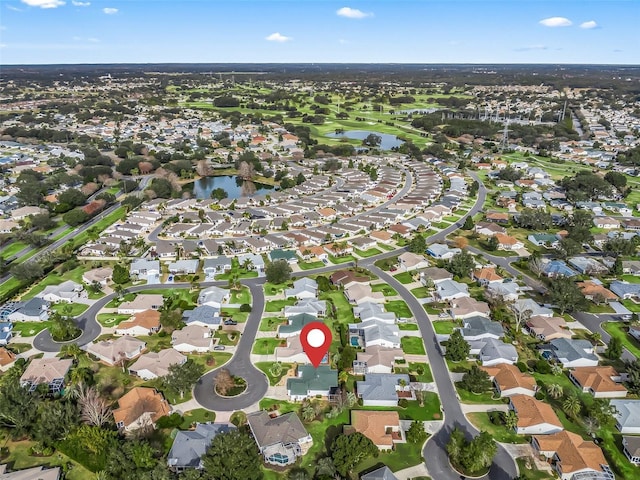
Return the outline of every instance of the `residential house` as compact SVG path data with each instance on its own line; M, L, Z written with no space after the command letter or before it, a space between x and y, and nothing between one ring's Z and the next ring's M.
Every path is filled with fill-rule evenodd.
M178 472L182 472L188 469L202 469L203 465L202 458L217 435L223 433L228 433L236 429L234 425L227 423L197 423L194 430L181 430L176 433L171 448L167 457L167 465L173 471Z
M221 309L223 304L230 299L230 294L229 290L214 286L205 289L201 291L198 297L198 305L206 305L214 307L214 308Z
M266 463L282 467L293 464L309 450L313 442L311 435L307 432L296 413L292 412L274 417L262 410L247 415L247 422L261 454L262 454Z
M588 392L596 398L608 398L625 397L627 394L627 389L621 384L622 378L618 372L611 366L596 366L594 367L577 367L569 371L569 378L584 392Z
M351 410L351 423L350 428L345 426L345 432L357 432L362 434L368 438L381 450L392 450L395 443L405 443L404 433L402 429L398 412L394 411L381 411Z
M0 322L0 346L6 346L12 338L13 334L13 324L9 322Z
M561 480L577 480L581 479L614 480L614 476L600 448L590 440L584 440L580 435L567 431L562 431L550 435L534 436L531 442L535 452L539 455L545 456L550 462Z
M87 352L109 365L114 365L122 361L130 360L140 355L146 346L145 342L129 336L124 336L119 338L100 341L96 343L91 342L84 347Z
M515 301L519 298L521 290L520 286L516 282L510 281L494 282L487 285L486 292L487 296L496 300L500 300L505 303L510 303Z
M71 303L86 297L88 296L82 285L69 280L57 285L49 285L40 293L36 296L43 299L48 302L55 303L65 302L66 303Z
M238 256L238 262L240 266L243 266L249 270L257 271L258 276L264 276L265 267L265 263L261 254L250 253Z
M366 349L373 346L379 346L387 348L400 348L401 344L400 337L400 331L397 325L376 319L371 319L359 323L349 324L349 331L351 346L363 345Z
M506 234L507 230L503 227L499 225L494 223L484 222L478 222L475 226L475 232L479 235L481 235L486 237L490 237L496 235L497 233Z
M48 385L50 394L60 393L64 387L65 377L73 365L73 359L47 358L37 358L30 361L20 379L20 385L32 392L41 384Z
M286 260L289 264L296 264L298 261L298 257L294 251L278 249L274 249L268 254L270 261L274 262L274 261L282 259ZM351 247L348 247L349 250Z
M460 330L462 335L466 341L484 340L489 338L496 339L496 340L504 336L504 330L500 323L491 320L485 317L477 316L463 319L463 326Z
M568 277L572 277L578 274L575 270L571 269L564 261L560 260L551 260L543 264L543 273L549 278L562 277L560 276Z
M398 263L400 271L413 271L419 269L425 268L429 266L429 262L421 255L416 254L411 252L405 252L398 257Z
M516 433L526 435L530 435L534 434L541 435L549 435L563 430L564 428L551 406L546 403L536 399L532 396L515 394L509 398L509 409L514 411L518 417L517 425L515 429Z
M554 314L553 310L541 306L533 300L529 298L525 298L523 299L518 299L513 303L509 305L514 314L522 316L543 316L552 317Z
M139 387L134 387L118 400L118 408L113 410L113 416L117 427L127 432L131 432L144 427L151 426L154 428L158 419L171 413L171 407L160 392L153 388Z
M286 346L277 346L275 349L275 356L277 360L282 362L303 364L308 362L308 357L303 348L300 339L300 335L293 335L286 337ZM328 363L328 355L325 356L320 363Z
M479 285L486 286L494 282L502 282L503 278L495 272L495 267L491 266L492 267L484 267L473 271L471 276L472 280L476 281Z
M198 269L199 264L198 260L192 259L194 260L178 260L169 264L168 269L171 274L187 274L192 275L196 273Z
M559 237L553 234L536 233L528 235L527 239L536 246L545 248L550 249L556 249L560 244Z
M469 297L468 287L466 284L447 279L440 282L436 285L435 297L441 301L446 302L450 302L465 297Z
M596 260L592 257L577 256L569 259L569 264L575 268L580 274L596 275L608 272L609 269L604 265Z
M199 326L211 329L215 329L221 324L220 309L207 305L202 305L190 310L183 311L183 320L187 326Z
M305 277L294 281L293 284L293 288L289 288L285 289L285 298L294 297L300 299L304 299L317 298L318 285L316 281L310 278Z
M547 358L551 357L556 359L566 368L593 366L597 366L599 361L597 356L594 353L594 348L590 341L584 340L579 340L563 338L557 338L550 341L543 354L547 353Z
M536 382L534 377L527 373L522 373L515 365L507 363L502 363L487 367L482 367L483 370L486 371L492 380L498 394L502 397L509 397L515 395L521 395L534 396L537 390Z
M383 303L387 300L382 292L373 292L372 288L367 284L356 283L344 289L344 294L346 298L351 304L360 305L367 302L376 303Z
M232 262L230 258L225 256L217 256L219 257L205 259L203 265L203 272L207 280L214 280L216 275L229 272L232 267Z
M196 324L190 324L179 330L172 331L172 346L176 351L184 353L204 353L210 351L213 347L214 342L209 327Z
M7 366L11 364L16 360L16 356L12 351L8 350L4 347L0 347L0 370Z
M373 320L377 320L386 323L393 324L397 322L397 318L395 313L385 311L382 304L370 302L364 302L359 305L353 307L354 316L358 318L362 321Z
M619 431L624 434L640 434L640 400L621 399L610 400L610 406L615 409L614 417L616 421L616 426Z
M640 284L624 282L619 280L615 280L610 283L609 289L621 299L640 298Z
M7 463L0 466L0 480L60 480L62 471L61 467L56 467L50 468L43 466L38 466L9 472Z
M558 338L565 338L569 339L573 336L564 318L558 317L532 316L526 322L524 327L529 333L531 335L544 341L549 341Z
M450 301L451 308L450 311L450 315L455 319L465 319L476 316L480 316L489 317L490 313L490 307L486 302L478 301L471 297L461 297Z
M630 462L637 466L640 466L640 436L623 436L622 441L623 448L623 452Z
M452 258L455 254L461 253L461 249L457 248L451 248L445 244L434 243L434 244L429 245L426 251L427 254L437 259L447 260Z
M89 270L83 273L82 277L82 281L86 284L90 285L94 283L94 282L99 284L102 286L106 286L112 277L113 269L109 267L100 267L93 269Z
M49 316L49 309L50 303L42 298L35 297L25 302L16 302L13 306L14 310L5 317L12 322L25 321L34 322L48 320Z
M444 280L451 279L453 278L453 275L445 269L437 267L429 267L418 271L420 280L423 286L427 286L431 287Z
M620 228L620 221L616 218L605 216L597 216L593 218L593 223L595 227L605 229L616 229Z
M371 346L363 352L357 352L356 357L353 363L353 370L355 375L360 375L376 373L382 373L389 374L393 372L393 367L396 360L404 359L404 354L401 349L393 348L387 348L380 346Z
M129 374L136 375L144 380L151 380L157 378L166 376L169 372L169 368L173 365L182 365L187 361L187 357L173 348L169 348L156 352L149 352L140 356L136 362L129 367Z
M117 312L119 314L134 314L149 310L159 310L163 305L164 299L162 295L158 294L138 294L135 299L129 302L124 302L119 305Z
M338 270L329 277L330 281L333 285L340 286L346 288L358 283L362 284L369 283L370 279L365 276L359 276L354 272L350 270Z
M131 319L120 323L116 328L115 335L147 336L157 332L161 329L160 318L160 311L150 309L135 314Z
M150 260L141 258L133 261L130 266L130 275L135 276L141 280L145 280L149 283L159 283L159 279L161 271L160 266L160 262L157 260Z
M623 273L627 274L636 275L634 276L640 275L640 261L636 260L623 260L622 263Z
M603 286L601 282L592 280L581 282L576 283L586 298L597 303L608 303L616 300L619 298L615 294Z
M366 375L364 381L356 381L356 389L358 398L362 399L362 406L384 406L393 407L398 405L398 401L402 398L411 399L415 398L410 387L410 379L408 375L404 374L380 373L372 373Z
M360 477L360 480L399 480L393 473L386 465L382 467L368 473L364 474Z
M317 317L324 317L326 313L326 300L306 299L297 301L296 305L284 307L283 313L286 318L296 315L305 313Z
M337 389L338 383L337 371L332 369L327 365L322 365L316 368L311 365L299 365L297 369L297 377L287 378L287 393L291 401L299 401L319 395L323 397L327 397Z
M518 359L518 355L516 349L513 345L502 342L503 341L492 338L487 338L482 341L484 344L479 352L479 358L483 366L492 366L500 364L514 364Z
M486 213L486 220L489 222L501 224L508 224L509 222L509 215L508 213L498 212L490 212Z
M497 233L495 236L498 242L497 245L498 250L505 250L509 251L514 250L518 250L524 248L524 243L516 238L506 234Z

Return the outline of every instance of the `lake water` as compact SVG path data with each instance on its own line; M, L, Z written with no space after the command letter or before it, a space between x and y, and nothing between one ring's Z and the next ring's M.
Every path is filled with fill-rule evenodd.
M223 188L227 193L229 199L235 199L241 197L245 197L268 193L275 188L271 186L243 180L236 176L217 176L213 177L202 177L194 182L194 194L197 199L209 199L213 190L217 188Z
M383 150L389 150L395 147L399 147L404 141L397 139L395 135L363 130L350 130L343 133L337 134L335 132L326 134L325 136L333 138L341 138L341 137L354 139L363 140L370 134L372 133L381 137L381 143L380 148Z

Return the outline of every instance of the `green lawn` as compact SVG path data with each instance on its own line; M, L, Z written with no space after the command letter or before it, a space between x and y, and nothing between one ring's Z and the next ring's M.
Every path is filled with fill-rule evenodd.
M394 275L394 278L403 284L408 284L413 282L414 281L412 276L410 272L403 272L398 274Z
M32 287L26 294L21 297L24 301L32 298L43 291L47 286L54 285L58 285L68 280L71 280L82 285L82 275L88 269L88 265L81 265L73 269L63 273L59 273L59 267L48 274L39 282Z
M236 346L240 338L239 332L235 331L230 332L219 330L214 334L214 338L218 339L218 344L226 346Z
M624 346L626 348L634 355L640 359L640 343L628 334L628 326L620 322L606 322L602 324L602 328L613 337L619 338Z
M21 332L20 333L22 337L28 337L36 335L45 329L50 327L51 323L50 321L46 321L42 322L17 322L13 323L13 333L15 337L17 332Z
M398 317L403 318L408 318L412 317L412 313L406 303L402 300L394 300L386 303L384 308L389 312L394 312Z
M329 255L329 261L334 264L342 264L350 262L355 262L356 258L352 255L345 255L337 257L332 255Z
M88 309L88 305L84 304L74 303L61 303L59 304L55 304L51 306L51 309L60 314L75 317L81 314Z
M640 305L629 299L626 299L621 301L621 302L626 308L632 312L636 313L640 313Z
M19 241L15 241L10 245L2 249L2 251L0 255L3 259L7 259L15 255L19 252L28 247L29 245L23 242Z
M259 362L254 365L266 375L269 380L271 386L277 385L278 383L291 367L291 364L281 364L281 375L275 376L271 373L271 369L275 362Z
M622 280L627 282L630 283L640 283L640 277L638 276L627 274L623 275L622 276Z
M468 418L475 427L482 431L486 431L491 434L494 439L499 442L510 443L527 443L527 440L524 435L518 435L513 431L506 428L504 424L497 425L492 423L487 412L474 412L466 414Z
M68 462L71 462L72 467L70 471L66 473L64 478L68 480L91 480L95 478L94 474L62 453L57 451L52 455L47 457L30 455L30 448L36 443L29 441L7 441L6 445L3 441L3 446L7 447L10 453L8 457L3 459L3 463L10 464L13 470L19 470L42 465L45 466L62 466Z
M391 251L396 249L393 246L384 244L385 243L378 242L377 245L378 248L385 251Z
M394 296L398 295L397 291L388 285L383 283L379 283L381 284L375 284L371 285L371 288L373 292L381 292L386 296Z
M279 317L266 317L261 320L259 330L262 331L277 331L278 326L288 323L286 319Z
M243 285L240 291L232 291L229 303L234 304L251 304L251 300L252 301L250 292L248 288Z
M104 327L113 327L118 326L121 322L127 320L132 316L123 314L109 313L103 313L97 315L97 319L100 324Z
M353 314L352 306L350 305L341 291L330 291L320 293L320 299L327 300L331 300L336 309L336 317L339 322L344 323L355 323L355 318ZM329 310L329 306L326 308Z
M4 282L0 286L0 301L2 301L10 298L18 292L27 282L22 282L13 276Z
M293 285L285 283L281 284L275 284L267 282L266 282L263 288L264 288L265 296L273 296L278 294Z
M382 251L376 248L372 248L365 251L355 249L355 253L359 256L363 258L367 258L382 253Z
M432 291L431 291L425 287L418 287L413 289L412 288L411 293L417 298L427 298L431 296Z
M221 310L222 316L231 318L236 321L240 323L245 323L248 317L249 312L242 312L238 309L229 308L225 308Z
M415 354L422 355L426 354L422 338L418 337L402 337L401 340L401 345L403 350L405 354Z
M460 388L456 383L456 388L459 396L462 403L468 403L475 404L473 403L488 404L497 404L504 403L502 399L498 398L494 398L493 392L489 392L478 394L473 393L462 388Z
M440 320L432 322L436 334L451 334L454 328L460 326L454 321L449 321Z
M324 267L326 265L321 261L317 261L315 262L298 262L298 265L301 270L308 270L320 268Z
M416 331L420 329L419 328L417 324L413 323L399 323L398 326L400 330L412 331Z
M270 300L266 302L265 307L265 312L281 312L285 306L290 306L295 305L297 300L294 297L289 299L275 300Z
M413 363L413 362L409 364L409 368L412 373L413 371L416 378L416 381L426 383L430 383L434 381L429 364L423 363ZM423 369L424 373L420 374L415 373L419 366Z
M392 471L398 471L419 464L423 461L421 449L422 445L407 443L396 444L393 451L385 452L380 452L377 457L370 457L362 461L355 469L359 472L367 471L379 464L380 466L385 465L389 467Z
M215 422L216 413L202 408L197 409L191 410L184 413L183 417L183 421L179 428L185 430L190 428L193 423L198 423Z
M282 340L275 338L258 338L254 343L252 353L260 355L270 354L274 354L276 346L281 346Z
M523 480L552 480L556 477L547 472L535 469L532 461L532 468L527 468L527 464L526 464L524 459L521 457L516 460L519 468L520 476Z

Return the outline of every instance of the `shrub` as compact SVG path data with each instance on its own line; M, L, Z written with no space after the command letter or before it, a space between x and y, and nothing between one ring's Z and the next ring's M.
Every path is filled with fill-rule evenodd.
M541 374L549 374L552 372L551 365L545 360L538 360L535 365L535 371Z
M157 427L162 429L165 428L176 428L181 425L182 421L183 421L182 416L178 413L172 413L171 415L162 417L156 422Z
M529 370L528 369L527 365L523 362L517 362L516 365L520 372L525 373Z
M409 404L408 400L405 398L401 398L398 403L401 408L407 408Z
M239 310L241 311L239 312L251 312L252 309L250 304L245 303L241 305Z

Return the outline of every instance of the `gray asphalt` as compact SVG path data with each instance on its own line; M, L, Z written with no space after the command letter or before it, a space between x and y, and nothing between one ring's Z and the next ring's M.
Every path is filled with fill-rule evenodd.
M620 320L610 315L604 314L594 314L583 312L574 312L570 315L592 332L596 332L600 334L602 339L605 344L609 343L611 337L602 327L602 323L609 322L620 322ZM626 361L631 362L635 361L637 357L625 348L623 351L621 358Z

